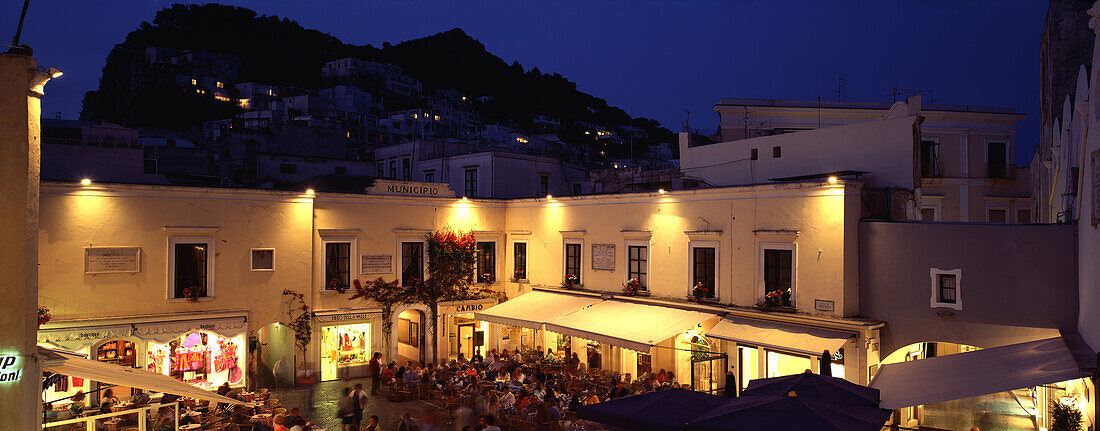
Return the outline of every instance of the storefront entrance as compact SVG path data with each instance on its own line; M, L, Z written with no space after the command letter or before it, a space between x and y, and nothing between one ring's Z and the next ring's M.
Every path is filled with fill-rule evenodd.
M371 357L371 344L370 340L371 328L370 323L350 323L324 326L321 329L321 381L327 381L352 378L366 377L369 373L368 366Z
M147 370L166 375L201 388L215 388L225 383L236 386L244 383L245 357L245 338L244 334L229 338L207 331L195 330L162 344L155 341L149 341L147 348L148 363Z

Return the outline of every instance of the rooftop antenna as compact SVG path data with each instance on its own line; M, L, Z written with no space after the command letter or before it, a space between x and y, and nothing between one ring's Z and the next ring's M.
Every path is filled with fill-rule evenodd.
M846 101L848 96L847 81L844 77L838 75L838 81L837 86L834 90L834 94L838 101Z
M817 97L817 127L820 128L821 126L821 75L819 72L819 79Z
M13 38L12 47L18 47L20 38L29 4L29 0L24 0L23 4L22 9L18 23L17 30Z
M899 97L907 98L908 96L915 95L928 95L928 103L930 104L934 103L933 90L919 90L902 88L896 85L891 87L891 91L890 95L892 103L896 103Z
M690 132L690 110L683 108L683 110L685 113L685 117L682 123L682 131L686 132Z

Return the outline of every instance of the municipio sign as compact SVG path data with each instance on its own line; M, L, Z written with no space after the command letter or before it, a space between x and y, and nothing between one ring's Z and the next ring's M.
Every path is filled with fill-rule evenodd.
M455 193L450 189L448 183L437 183L415 182L385 180L381 179L376 179L373 185L365 190L369 194L409 196L444 197L455 197Z

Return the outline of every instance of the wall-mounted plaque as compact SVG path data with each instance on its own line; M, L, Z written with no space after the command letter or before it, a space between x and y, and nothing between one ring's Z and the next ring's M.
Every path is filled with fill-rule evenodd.
M361 274L385 274L392 273L392 255L361 255Z
M274 248L255 248L251 250L251 271L274 271Z
M815 310L820 311L830 312L834 311L834 301L826 300L815 299Z
M592 244L592 270L604 270L613 271L615 268L615 244Z
M85 273L91 274L110 273L135 273L140 272L140 261L141 247L85 247Z

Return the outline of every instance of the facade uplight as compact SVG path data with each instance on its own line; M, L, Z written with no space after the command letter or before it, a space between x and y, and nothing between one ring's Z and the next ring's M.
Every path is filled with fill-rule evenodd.
M306 190L306 194L311 196L315 195L315 190L311 188L309 188Z
M553 199L553 196L550 194L549 193L546 197L546 199L551 200L549 199Z
M662 188L658 190L658 193L661 194L665 194L666 192L666 190Z
M467 201L469 200L467 196L464 196L460 199L463 201Z
M839 179L835 176L832 176L828 177L828 182L831 184L837 184L838 180Z
M82 186L87 186L91 185L91 181L89 178L85 178L80 181L80 182Z

